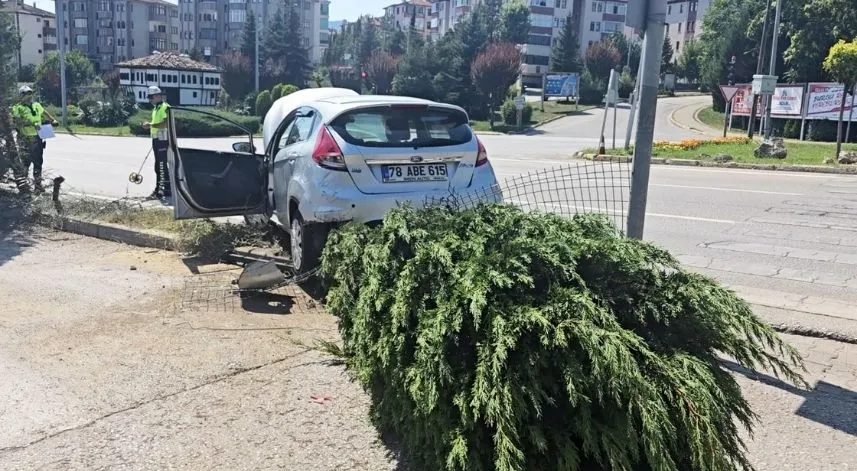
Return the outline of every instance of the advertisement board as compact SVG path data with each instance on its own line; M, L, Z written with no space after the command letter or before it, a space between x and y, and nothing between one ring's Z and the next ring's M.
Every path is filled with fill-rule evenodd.
M831 83L810 83L808 86L808 96L806 114L806 119L815 120L838 120L844 89L843 84ZM852 114L852 109L855 104L855 99L852 93L847 95L845 105L844 116L843 118L846 122L850 117L853 121L857 121L857 110Z
M804 99L804 85L781 85L776 87L772 96L772 101L771 116L779 118L792 118L799 119L802 115ZM734 116L749 116L753 100L752 84L738 84L738 89L732 101L732 112ZM756 116L761 116L762 110L761 99L757 105Z
M546 74L543 95L545 98L550 97L577 97L579 92L579 73L560 73L558 74Z

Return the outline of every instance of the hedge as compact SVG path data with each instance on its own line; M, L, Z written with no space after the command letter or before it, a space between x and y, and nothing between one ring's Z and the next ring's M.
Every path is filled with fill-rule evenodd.
M330 235L321 269L328 287L327 306L339 319L346 365L371 395L373 416L379 428L398 437L414 470L697 470L751 469L739 433L740 426L750 429L756 419L732 375L719 362L721 352L747 368L764 367L802 386L800 356L752 313L747 303L711 279L685 271L669 253L650 244L618 236L606 218L589 214L568 219L553 215L525 213L513 207L494 205L458 212L440 208L424 210L402 208L391 211L378 228L350 225Z
M226 137L240 135L245 132L230 123L212 116L184 111L176 111L176 130L179 137ZM258 133L260 128L260 121L258 117L241 115L212 109L200 109L204 112L213 113L238 123L254 133ZM151 120L151 111L141 111L130 118L128 123L131 133L138 135L149 135L149 132L142 127L142 123Z

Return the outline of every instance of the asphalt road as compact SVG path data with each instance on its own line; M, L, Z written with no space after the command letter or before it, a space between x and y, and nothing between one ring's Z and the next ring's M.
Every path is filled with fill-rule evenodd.
M857 177L821 174L652 166L645 238L671 250L689 267L711 275L730 285L755 305L759 313L774 322L842 333L857 337ZM565 172L565 187L538 185L531 179L518 180L516 199L553 200L555 208L612 209L619 220L627 207L626 192L617 192L629 175L627 167L603 164L585 164L569 159L575 151L596 145L601 122L597 113L560 119L530 135L481 135L498 176L502 180L549 168L582 166ZM79 140L62 134L48 144L46 166L67 178L67 187L79 192L113 197L145 195L152 191L152 161L147 162L143 172L147 180L140 186L127 183L128 172L138 169L150 143L147 139L82 136ZM672 123L670 116L681 108L699 106L708 97L685 97L659 100L658 137L676 139L696 134ZM201 148L228 149L234 139L187 139L183 145ZM582 182L597 186L601 191L573 192Z

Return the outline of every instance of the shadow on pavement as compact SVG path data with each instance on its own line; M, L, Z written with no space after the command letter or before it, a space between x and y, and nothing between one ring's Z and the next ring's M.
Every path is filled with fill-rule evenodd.
M13 196L0 190L0 267L21 253L33 244L33 240L29 231L29 227L26 223L23 204Z
M796 415L827 426L853 436L857 436L857 392L852 391L820 380L811 391L803 390L772 376L747 369L734 362L723 360L722 364L728 369L745 377L804 398L803 402L796 412Z

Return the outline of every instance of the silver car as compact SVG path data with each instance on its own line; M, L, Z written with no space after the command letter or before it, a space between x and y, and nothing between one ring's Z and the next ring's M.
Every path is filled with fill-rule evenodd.
M414 98L390 96L361 96L350 90L331 88L301 90L278 100L266 115L263 124L263 152L258 152L250 134L248 141L235 143L231 152L183 148L176 134L175 116L176 110L198 112L174 107L171 111L169 165L177 219L203 218L242 215L272 223L289 233L292 263L299 274L308 272L317 266L328 233L333 226L349 221L372 222L381 220L390 209L407 202L420 208L428 201L497 185L496 177L484 147L470 127L466 112L461 107ZM500 196L487 191L484 198L496 202Z

